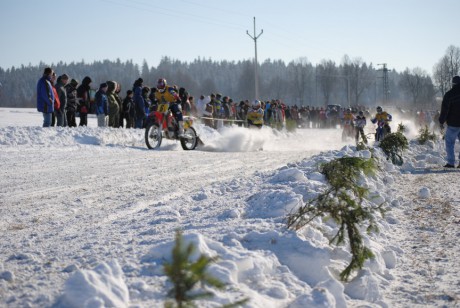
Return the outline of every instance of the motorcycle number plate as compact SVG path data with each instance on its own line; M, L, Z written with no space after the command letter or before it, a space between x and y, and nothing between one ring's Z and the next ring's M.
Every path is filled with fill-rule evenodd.
M163 113L167 111L169 108L169 104L159 104L158 107L158 111Z

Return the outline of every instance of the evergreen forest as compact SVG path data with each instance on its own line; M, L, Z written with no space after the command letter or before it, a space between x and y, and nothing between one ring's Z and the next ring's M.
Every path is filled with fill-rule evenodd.
M451 77L459 72L460 60L460 48L450 45L446 53L434 67L433 78L426 72L419 68L407 69L402 72L365 62L360 58L352 59L345 55L340 63L325 59L315 66L305 58L299 58L288 63L281 60L267 60L258 64L259 86L259 100L280 99L289 105L320 107L330 104L339 104L343 106L363 106L390 105L408 109L428 109L433 110L439 108L439 98L448 90ZM165 78L169 84L184 88L193 96L208 95L212 93L219 93L230 97L235 101L255 99L255 69L253 60L233 61L214 61L210 59L197 58L192 62L184 62L164 56L157 66L149 66L145 59L142 65L137 64L130 60L123 62L119 59L96 61L92 63L80 62L62 63L42 63L5 69L0 67L0 107L31 108L36 107L36 85L45 67L51 66L59 76L64 73L80 82L87 75L93 80L92 87L97 90L99 84L112 79L122 85L122 97L138 77L142 77L146 86L155 87L158 78Z

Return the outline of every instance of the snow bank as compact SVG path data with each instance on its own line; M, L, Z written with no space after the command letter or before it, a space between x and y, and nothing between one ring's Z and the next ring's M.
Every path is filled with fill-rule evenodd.
M119 307L121 308L129 306L129 294L127 286L124 281L122 269L116 260L108 263L102 263L92 270L80 270L73 274L66 282L63 294L54 307L66 307L70 308L87 307Z
M162 307L171 286L163 272L163 261L171 260L174 232L178 227L184 231L184 244L193 243L196 248L194 259L201 254L218 257L218 261L210 266L209 273L228 284L226 291L215 291L214 297L198 303L198 307L215 307L246 297L251 300L246 307L304 307L391 306L384 295L391 285L397 284L394 273L401 264L400 259L406 251L399 241L389 236L394 229L399 228L406 212L413 204L406 200L431 201L437 193L427 184L417 188L413 194L397 195L393 186L404 173L422 173L443 165L444 145L440 142L430 142L422 146L411 140L410 147L404 154L404 166L393 166L379 149L357 151L353 145L330 151L341 143L339 130L304 130L291 134L264 129L256 131L224 128L217 131L197 125L205 146L197 151L173 151L181 148L176 142L166 143L159 156L155 151L147 151L143 139L143 130L88 127L44 129L36 126L0 126L1 166L7 176L3 177L0 193L2 213L5 217L0 224L2 243L0 270L0 306L65 307ZM360 176L359 184L370 190L363 206L383 205L389 210L384 217L375 215L380 233L368 233L362 228L364 243L376 257L365 262L363 269L353 274L349 282L341 282L338 275L350 261L351 255L347 244L340 246L329 245L329 241L339 228L332 220L316 218L308 225L296 231L286 229L286 215L320 194L328 185L318 166L339 157L350 156L369 158L373 155L378 159L380 168L375 176ZM77 160L95 152L105 155L82 172ZM329 139L333 146L314 156L305 153L325 146ZM34 169L45 153L54 154L38 170ZM418 276L407 276L408 281L415 281ZM258 167L247 172L245 165ZM64 176L60 170L67 170L70 176ZM282 161L295 150L299 152ZM159 174L168 175L164 180Z
M348 299L359 300L385 306L379 286L392 280L389 270L396 266L397 260L394 248L385 238L384 234L375 233L369 234L362 230L365 243L375 253L375 258L367 261L363 269L353 275L351 281L344 284L339 278L339 274L348 264L351 255L347 245L337 247L329 245L329 240L338 232L338 226L329 220L316 219L312 224L296 232L285 230L285 215L294 211L305 202L321 193L327 185L326 179L318 171L318 165L338 157L351 156L370 158L371 150L356 151L354 147L346 146L340 150L330 151L287 166L277 170L271 175L262 175L256 180L258 189L246 199L243 214L231 216L237 219L242 218L262 222L280 224L275 230L265 231L251 231L243 235L231 234L225 235L221 244L199 234L191 233L185 235L185 242L194 243L197 248L196 254L204 254L210 256L219 256L219 260L210 270L215 276L232 286L231 289L251 295L252 301L251 307L262 307L268 303L275 307L289 304L293 307L300 307L305 304L310 304L320 307L346 307ZM373 153L385 168L372 177L361 177L361 184L370 190L368 197L364 202L364 206L378 205L385 203L389 206L395 197L384 188L393 182L399 167L390 166L381 150L375 148ZM145 264L143 272L152 275L162 275L161 266L163 260L171 260L170 252L174 243L170 241L154 247L141 259ZM381 230L389 229L389 223L379 215L376 219ZM199 194L194 200L208 201L213 198L212 194ZM292 281L297 281L296 285L305 288L301 296L298 290L292 289ZM269 287L281 272L285 278L279 279L275 289ZM213 300L219 302L219 295ZM253 283L257 276L257 284Z
M270 246L277 247L276 251L280 253L284 250L286 255L299 240L294 236L292 241L283 239L275 233L271 234L250 234L242 239L235 234L230 234L224 237L223 244L196 233L184 234L183 243L187 247L191 242L196 248L190 260L195 262L201 254L211 257L218 257L217 262L211 265L207 272L227 284L227 292L216 292L216 296L207 302L228 303L228 294L239 293L250 295L250 307L282 307L294 302L294 308L301 303L311 303L320 304L320 307L334 307L336 302L335 297L326 288L322 287L315 289L310 288L308 284L298 279L299 274L294 274L288 266L279 263L279 257L264 245L256 247L257 243L265 243ZM163 275L161 264L165 261L172 262L171 251L174 245L173 240L150 248L150 252L140 260L144 265L143 272L149 275ZM296 255L289 256L293 264L302 261L303 266L298 266L305 272L309 270L313 273L317 271L316 265L321 264L325 271L324 256L319 255L316 248L305 248ZM307 262L310 254L312 263ZM341 297L343 308L345 300ZM283 240L287 243L282 244Z
M11 126L0 128L0 145L13 147L17 146L40 147L50 147L81 146L87 145L108 146L112 145L127 146L145 146L144 141L143 130L107 128L103 129L91 127L78 127L74 128L64 127L56 127L52 129L31 126L29 127L16 127Z

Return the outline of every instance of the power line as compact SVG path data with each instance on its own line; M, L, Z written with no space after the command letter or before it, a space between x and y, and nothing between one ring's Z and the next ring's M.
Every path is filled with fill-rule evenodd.
M223 27L231 29L238 30L242 29L242 25L237 24L226 21L224 22L220 19L211 17L182 12L182 11L168 9L166 8L153 5L152 4L137 0L131 0L129 5L124 2L117 2L117 0L99 0L101 1L117 5L144 12L154 13L158 15L168 16L178 18L182 21L191 21L203 24L211 25L216 26Z

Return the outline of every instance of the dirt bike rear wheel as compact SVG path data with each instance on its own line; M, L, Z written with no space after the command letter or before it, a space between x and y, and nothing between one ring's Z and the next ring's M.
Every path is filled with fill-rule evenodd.
M160 128L157 123L149 123L146 128L145 131L145 142L148 148L151 149L157 149L160 147L162 140L162 132Z
M347 131L346 133L345 128L342 132L342 142L345 142L347 139Z
M198 137L194 128L192 127L188 127L184 132L184 137L180 137L180 142L183 149L184 150L194 150L196 147L198 143Z

